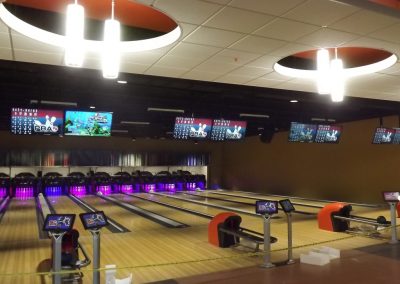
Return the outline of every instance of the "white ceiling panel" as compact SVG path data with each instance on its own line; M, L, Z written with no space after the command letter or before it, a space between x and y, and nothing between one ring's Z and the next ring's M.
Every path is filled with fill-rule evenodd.
M8 26L4 24L2 20L0 20L0 32L7 32L8 34L9 30Z
M246 64L246 66L260 68L267 68L272 69L274 64L282 58L278 57L270 56L266 55L266 56L259 57L259 58L253 61Z
M120 68L120 72L129 73L139 74L143 74L149 67L148 65L138 64L127 62L121 62Z
M292 10L283 16L287 18L303 22L317 25L322 26L328 26L333 23L339 20L356 12L359 8L345 4L340 3L335 1L319 0L310 0Z
M18 61L36 63L48 64L53 65L59 65L63 63L63 54L57 53L48 53L34 52L26 50L21 50L15 49L17 50L14 50L15 55L15 59Z
M253 86L261 87L276 88L274 87L282 83L284 81L278 80L269 79L262 77L261 77L254 80L247 82L246 85Z
M214 81L216 82L232 84L244 84L254 78L251 78L253 77L234 75L229 74L218 78L215 80Z
M260 54L251 53L230 49L225 49L223 50L212 57L210 59L217 62L230 63L238 65L243 65L255 59L260 57Z
M258 35L276 39L288 41L294 41L299 38L319 29L319 26L307 24L291 20L281 18L277 18L279 19L274 20L266 25L255 32Z
M172 77L179 77L183 74L187 72L190 69L172 68L161 66L152 66L152 67L148 69L144 74L157 76Z
M128 53L124 54L122 57L122 61L126 61L130 63L149 65L153 64L159 60L162 56L162 54L149 51L148 52Z
M13 31L12 34L12 40L14 49L29 51L47 53L64 53L64 49L56 46L50 45L40 42L19 34Z
M230 48L239 50L261 54L266 54L286 44L286 43L287 42L274 39L272 39L256 36L251 36L248 36L234 44Z
M384 49L391 52L395 52L399 47L400 46L396 44L391 42L386 42L382 40L375 39L367 37L361 37L350 41L344 44L343 46L350 46L367 47L380 49Z
M220 48L196 44L181 42L169 52L169 55L184 57L192 58L194 57L203 60L207 59L222 49Z
M204 24L205 26L228 30L245 33L250 33L255 30L266 24L267 22L271 21L274 17L259 13L247 11L229 7L226 7L214 16Z
M219 75L224 75L229 72L241 66L238 66L240 65L229 63L225 63L212 60L207 60L192 70L203 71L208 71L212 70L212 72L217 73L221 74Z
M7 60L12 60L12 53L11 49L7 48L0 48L0 59Z
M224 5L228 4L231 0L203 0L201 1L207 2L214 3L222 5Z
M284 82L275 86L274 87L274 88L281 89L293 90L305 92L315 92L315 86L310 85L306 84L302 84L291 81L286 81L288 82ZM309 94L312 95L318 96L317 94Z
M295 43L292 42L281 47L268 53L269 56L278 57L282 58L296 53L308 50L315 49L315 47L310 45L301 44Z
M171 67L186 69L191 69L196 66L200 64L203 60L199 58L195 57L190 58L184 57L175 56L171 55L167 55L160 59L156 64L156 66L160 66Z
M399 19L376 13L371 11L361 10L335 23L330 26L332 28L363 35L370 33L382 28L387 27L396 23L399 23Z
M327 28L322 28L317 31L312 33L297 40L297 42L304 44L311 45L317 47L338 47L358 37L354 34L338 31Z
M381 29L378 30L368 35L370 37L387 41L389 42L400 43L400 38L392 35L399 35L400 33L400 23L398 23L391 26Z
M250 77L254 79L272 72L274 70L271 68L264 68L247 66L243 66L229 73L229 75L242 76Z
M271 1L249 0L233 0L229 5L234 7L251 10L253 11L279 16L285 13L294 8L302 3L306 2L306 0L287 0Z
M227 47L245 36L245 34L212 28L205 27L201 27L192 33L192 34L185 38L185 42L201 44L214 46L219 47Z
M5 48L9 48L7 49L11 48L11 44L9 36L9 34L7 33L0 32L0 47Z
M217 78L221 76L221 74L219 73L213 72L211 71L213 70L209 71L192 70L182 75L181 78L186 79L194 80L209 81L213 81Z
M165 12L170 16L176 20L187 23L194 24L200 24L210 17L220 9L221 5L210 3L205 2L197 0L169 0L167 1L163 0L161 1L156 1L155 7Z

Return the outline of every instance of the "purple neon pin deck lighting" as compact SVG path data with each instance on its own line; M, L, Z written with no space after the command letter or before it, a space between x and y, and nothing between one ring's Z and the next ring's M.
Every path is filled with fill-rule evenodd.
M86 195L87 192L86 187L87 186L81 185L77 186L71 186L69 189L70 194L78 196L82 196Z
M134 191L133 185L130 185L125 184L121 185L115 185L116 192L127 193L133 193Z
M190 183L186 183L186 189L189 190L195 190L196 188L196 183L194 182L188 182Z
M96 192L99 192L103 194L104 195L110 195L112 192L111 185L98 185L100 186L96 186Z
M45 188L45 195L48 196L58 196L62 195L62 186L48 186L46 187Z
M3 198L7 196L7 188L3 187L1 187L0 190L0 198Z
M145 192L147 192L147 193L151 191L153 192L156 191L156 185L154 184L145 184L144 187Z
M16 187L15 190L15 197L18 199L24 200L25 199L32 198L34 195L34 187Z

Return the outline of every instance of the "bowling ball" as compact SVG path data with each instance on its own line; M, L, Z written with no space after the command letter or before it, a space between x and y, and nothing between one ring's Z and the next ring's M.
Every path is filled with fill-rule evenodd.
M387 221L385 217L384 216L381 216L377 217L377 223L381 224L385 224Z

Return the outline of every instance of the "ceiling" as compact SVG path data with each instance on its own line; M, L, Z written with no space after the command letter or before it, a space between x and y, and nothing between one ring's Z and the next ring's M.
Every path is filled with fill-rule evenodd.
M0 129L8 129L10 108L14 106L31 106L30 100L43 100L77 102L79 109L88 109L91 104L98 110L114 111L114 130L129 130L126 134L115 133L115 135L162 137L170 135L176 113L148 112L147 107L156 107L184 109L187 116L235 119L240 119L239 113L267 114L271 118L242 118L249 121L249 135L255 135L263 128L287 129L290 121L309 121L313 118L334 119L339 122L396 114L400 114L400 64L378 73L357 78L347 82L347 96L343 103L332 104L329 97L315 95L316 85L310 81L282 76L274 71L272 67L275 62L289 55L321 47L368 47L387 50L400 56L400 12L376 8L378 4L364 5L371 1L353 0L333 1L325 0L180 0L137 1L152 6L174 18L183 30L183 36L174 44L157 50L123 54L120 78L129 81L126 85L102 79L100 70L101 60L97 54L87 53L83 69L74 69L63 67L63 49L43 44L12 31L0 21L0 84L1 91L0 118ZM150 126L128 126L119 124L123 121L150 121ZM300 103L289 103L293 99L297 99Z

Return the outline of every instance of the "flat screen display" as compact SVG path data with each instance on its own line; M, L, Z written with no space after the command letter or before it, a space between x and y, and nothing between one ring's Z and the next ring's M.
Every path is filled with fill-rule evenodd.
M195 118L177 117L175 122L174 131L174 138L178 139L182 139L187 140L185 139L204 140L209 139L211 131L212 121L211 119Z
M45 231L58 232L63 232L70 231L73 227L73 226L75 219L75 214L48 214L45 219L44 224L43 230Z
M279 202L284 212L289 213L295 211L295 209L293 205L289 199L284 199L286 200L280 200Z
M108 225L108 222L106 217L103 211L95 211L97 212L84 213L80 214L80 218L85 229L89 230L92 229L99 229L103 227Z
M95 112L73 111L65 111L65 117L64 134L67 136L91 136L108 137L111 135L112 119L112 112Z
M342 128L341 126L323 125L318 125L315 138L315 142L318 143L338 143L339 141L340 135L341 137Z
M240 140L245 138L247 123L246 121L239 121L225 120L217 119L213 121L213 124L211 132L211 139L214 140L218 141L231 140Z
M256 213L259 214L267 214L272 215L278 213L278 201L264 200L259 200L261 201L256 201Z
M373 140L373 144L391 144L395 135L396 130L392 128L390 128L378 127L375 132Z
M289 142L306 142L310 143L314 141L315 135L316 135L317 125L309 124L305 124L294 122L292 122L291 125L289 135Z
M63 111L51 110L38 109L16 108L12 108L11 113L11 132L14 134L31 135L35 134L44 135L58 135L62 134L63 120Z
M400 128L394 128L395 131L394 136L392 140L392 144L398 144L396 145L400 144Z
M383 192L383 197L386 202L398 202L400 197L400 193L398 192Z

